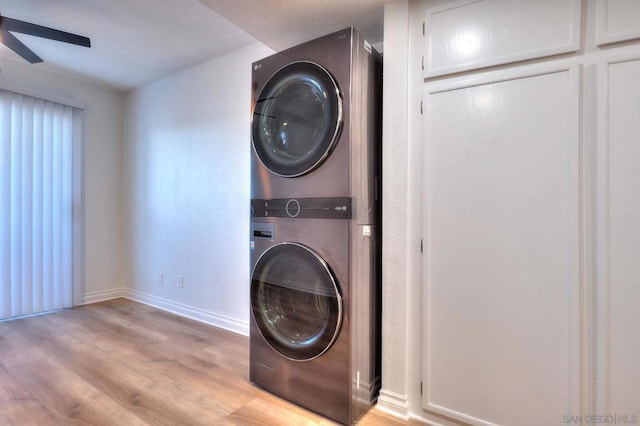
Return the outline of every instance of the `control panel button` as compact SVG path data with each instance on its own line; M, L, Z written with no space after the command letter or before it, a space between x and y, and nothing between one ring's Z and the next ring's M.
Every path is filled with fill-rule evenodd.
M286 207L286 212L289 217L297 217L300 212L300 206L299 202L295 199L291 199L287 202Z

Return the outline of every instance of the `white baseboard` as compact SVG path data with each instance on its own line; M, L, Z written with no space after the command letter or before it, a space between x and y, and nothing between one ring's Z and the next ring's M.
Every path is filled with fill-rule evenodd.
M182 316L227 330L239 334L249 336L249 323L241 321L198 308L180 303L153 295L135 290L125 288L122 293L122 297Z
M248 323L190 306L149 294L134 290L122 287L122 288L86 293L81 296L81 305L91 304L114 299L122 297L166 311L211 325L246 336L249 336L249 327Z
M120 288L86 293L81 296L81 301L80 305L84 305L94 303L110 300L122 297L124 296L126 289L123 287Z
M377 409L397 417L401 418L406 421L410 419L409 406L407 396L398 394L381 388L377 401L376 408Z
M387 414L400 418L404 421L415 420L429 426L458 426L463 424L459 422L434 413L423 411L420 413L412 413L409 406L408 397L388 390L381 389L375 409Z

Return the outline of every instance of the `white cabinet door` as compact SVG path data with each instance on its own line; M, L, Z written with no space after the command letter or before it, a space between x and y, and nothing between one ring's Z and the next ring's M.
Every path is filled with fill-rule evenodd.
M598 193L597 252L598 256L597 297L598 343L596 408L598 413L625 416L635 416L635 423L640 421L640 333L638 329L640 322L640 86L637 81L640 74L640 59L603 64L599 69L600 89L599 140L597 156L598 170Z
M576 51L580 48L580 26L581 0L461 0L426 10L425 27L426 38L425 77L430 77L496 65Z
M579 68L529 68L427 85L425 90L424 227L424 300L425 312L423 381L425 410L475 425L560 425L566 415L579 414L580 373L579 250L580 203L579 128Z
M596 30L597 44L601 45L640 38L640 1L636 0L598 0L596 3Z

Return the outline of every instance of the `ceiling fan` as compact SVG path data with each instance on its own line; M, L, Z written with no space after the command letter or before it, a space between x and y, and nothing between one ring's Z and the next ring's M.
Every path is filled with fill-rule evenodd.
M91 47L91 43L89 38L39 25L15 19L10 18L0 15L0 42L30 63L38 63L44 61L23 43L11 33L13 32L20 33L44 38L68 43L87 47Z

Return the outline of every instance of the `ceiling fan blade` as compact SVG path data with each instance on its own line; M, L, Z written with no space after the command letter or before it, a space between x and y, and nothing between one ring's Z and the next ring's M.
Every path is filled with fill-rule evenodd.
M30 49L14 36L10 33L4 29L0 29L0 41L6 46L20 56L32 64L42 62L44 61Z
M49 39L68 43L87 47L91 47L90 38L59 30L11 18L0 16L0 30L17 32L20 33Z

